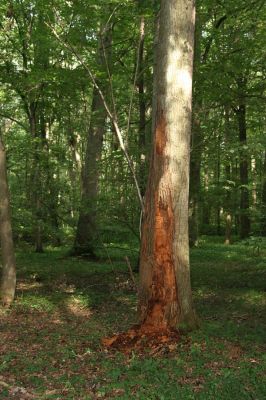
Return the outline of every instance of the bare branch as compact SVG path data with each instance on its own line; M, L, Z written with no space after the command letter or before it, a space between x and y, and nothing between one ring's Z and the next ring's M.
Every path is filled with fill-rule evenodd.
M4 118L16 123L17 124L23 128L23 129L28 130L28 127L18 120L17 119L10 116L1 112L0 113L0 117Z
M95 88L100 96L104 106L107 114L114 127L115 132L119 142L120 147L123 152L132 175L135 186L140 204L143 213L144 211L144 205L140 189L134 169L133 164L130 158L128 153L123 139L122 134L117 121L117 117L111 111L108 105L105 97L101 89L97 83L96 79L91 70L73 46L69 43L64 41L58 34L52 26L47 23L46 24L51 30L54 35L63 46L74 55L87 72Z

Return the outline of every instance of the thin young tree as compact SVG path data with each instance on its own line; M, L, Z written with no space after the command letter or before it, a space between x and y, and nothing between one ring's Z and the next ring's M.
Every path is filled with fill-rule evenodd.
M7 180L6 159L5 150L0 131L0 241L1 247L2 269L1 294L1 301L4 306L8 306L14 301L16 282L16 268L15 257L12 233L11 219L9 197L9 192Z
M156 53L154 77L153 116L153 144L150 165L148 183L145 198L145 208L143 217L140 264L139 310L142 325L150 329L161 330L174 328L181 325L193 328L197 325L197 319L193 308L190 277L188 231L188 207L190 144L192 103L192 86L195 8L192 0L169 0L162 1L158 21L158 30L156 42Z

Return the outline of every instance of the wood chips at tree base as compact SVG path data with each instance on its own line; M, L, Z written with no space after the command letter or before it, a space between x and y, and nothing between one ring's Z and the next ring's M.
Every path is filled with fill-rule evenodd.
M102 343L105 348L120 351L126 354L130 353L133 351L140 353L147 351L151 352L152 354L170 352L174 350L180 341L180 334L178 330L171 329L155 329L154 327L143 325L136 325L126 332L120 333L115 335L111 337L102 339Z

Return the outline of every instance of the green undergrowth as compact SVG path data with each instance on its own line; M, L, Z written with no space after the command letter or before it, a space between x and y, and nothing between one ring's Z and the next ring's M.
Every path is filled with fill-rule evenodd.
M198 399L252 399L261 400L266 398L265 318L266 314L266 245L261 241L259 252L254 253L252 245L240 242L229 246L223 245L221 238L212 239L202 238L199 247L191 250L192 282L195 306L201 321L200 329L186 336L178 344L150 353L125 355L101 347L101 339L127 329L136 322L136 293L124 257L129 256L133 268L137 261L137 247L124 244L113 244L103 251L99 261L91 262L78 258L69 257L66 249L61 250L49 249L43 254L22 250L17 253L18 275L18 287L16 301L9 311L0 310L1 337L0 352L0 399L16 398L53 399L141 399L145 400Z

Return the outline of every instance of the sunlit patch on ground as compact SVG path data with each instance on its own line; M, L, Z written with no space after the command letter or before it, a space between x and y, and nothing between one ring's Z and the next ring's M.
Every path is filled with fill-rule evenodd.
M83 318L88 318L92 315L92 311L86 307L80 299L74 296L72 296L67 300L66 304L68 311L74 315L75 316Z

